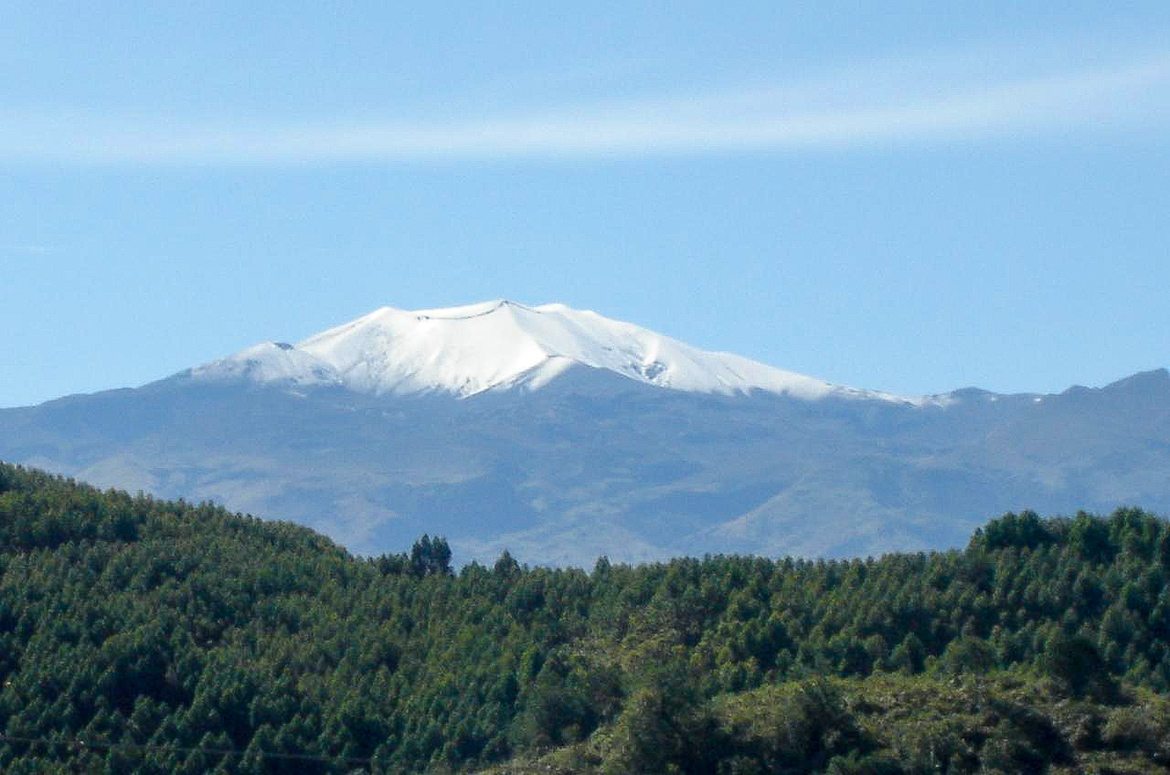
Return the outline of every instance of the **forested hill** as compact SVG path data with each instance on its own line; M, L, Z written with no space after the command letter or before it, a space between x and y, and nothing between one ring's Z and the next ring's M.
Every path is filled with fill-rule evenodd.
M446 541L424 537L409 554L358 559L308 529L234 515L214 507L103 492L41 473L0 465L0 769L7 773L310 773L468 771L761 773L766 772L1076 772L1109 766L1115 772L1164 772L1170 761L1170 591L1170 524L1136 509L1048 521L1028 513L997 518L976 534L965 551L830 562L721 557L630 567L599 561L593 570L522 568L505 554L491 568L473 564L453 573Z

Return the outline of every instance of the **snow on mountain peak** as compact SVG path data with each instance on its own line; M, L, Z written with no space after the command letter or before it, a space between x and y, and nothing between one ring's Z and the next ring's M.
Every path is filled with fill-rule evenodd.
M285 382L300 385L340 385L359 392L382 395L439 392L465 397L493 389L540 389L576 365L611 371L635 381L678 391L727 394L762 391L809 399L833 396L876 399L921 404L935 401L842 387L726 353L704 351L646 329L558 303L531 307L506 300L496 300L463 306L409 311L386 307L305 339L296 345L268 342L192 370L192 376L209 379L242 378L262 383Z
M268 341L245 349L233 355L190 370L194 377L218 379L244 378L259 383L284 382L305 386L316 385L341 384L331 365L288 343Z

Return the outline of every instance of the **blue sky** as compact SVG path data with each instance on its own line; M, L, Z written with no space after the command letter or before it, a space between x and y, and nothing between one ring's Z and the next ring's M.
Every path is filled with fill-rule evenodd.
M0 41L0 246L0 406L34 403L64 394L140 384L265 339L295 340L383 305L417 309L505 297L528 303L559 301L632 321L706 348L727 350L835 382L911 394L975 385L999 391L1059 391L1074 383L1099 385L1140 370L1170 365L1170 189L1170 5L980 2L940 12L938 4L589 4L572 11L546 4L443 5L194 3L180 10L124 2L115 9L38 1L7 6Z

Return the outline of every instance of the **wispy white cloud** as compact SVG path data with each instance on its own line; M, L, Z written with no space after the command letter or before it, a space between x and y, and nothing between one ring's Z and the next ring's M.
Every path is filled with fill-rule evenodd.
M1166 122L1170 116L1170 54L1161 54L1119 66L1057 75L940 82L925 75L892 79L860 68L823 81L612 106L555 110L530 115L457 121L345 120L308 122L110 120L19 118L0 120L0 162L120 165L313 165L459 160L674 154L924 142L948 142L1078 131Z

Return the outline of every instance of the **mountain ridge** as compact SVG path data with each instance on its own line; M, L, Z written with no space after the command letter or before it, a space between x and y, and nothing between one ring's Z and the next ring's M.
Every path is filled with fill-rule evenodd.
M380 310L311 338L332 361L292 344L271 342L216 363L220 373L202 377L194 369L136 388L62 398L33 407L0 410L0 457L114 487L195 501L210 500L259 516L288 518L318 530L360 553L396 552L423 533L446 535L461 560L493 561L505 548L522 561L560 565L589 564L598 554L625 561L657 560L681 554L734 553L838 557L955 547L989 514L1028 508L1052 514L1111 510L1126 503L1170 514L1170 374L1161 368L1120 379L1102 388L1071 388L1061 393L1001 395L975 389L959 390L918 405L860 391L819 392L814 400L793 392L699 392L676 389L562 356L556 346L535 351L526 334L551 320L558 326L544 343L572 334L563 304L535 314L532 308L491 303L437 311L461 322L428 320L437 310ZM480 391L375 391L372 373L357 373L347 385L340 366L365 363L366 344L385 355L377 336L386 321L410 333L421 322L429 327L414 344L441 344L450 327L488 322L509 334L516 358ZM670 353L645 346L618 364L650 364ZM471 367L479 366L473 335L460 340ZM607 326L596 313L574 313L592 331ZM598 344L579 332L567 344ZM614 321L619 331L651 332Z
M299 386L341 385L357 392L376 394L450 393L461 399L499 389L541 390L575 365L606 369L631 380L671 390L732 395L761 391L814 400L830 397L869 399L924 405L945 402L944 396L905 396L838 385L764 364L730 353L703 350L634 324L610 319L590 310L577 310L559 303L530 306L504 299L463 306L408 311L386 306L309 337L294 345L273 340L180 373L198 379L246 379L258 382L284 382Z

